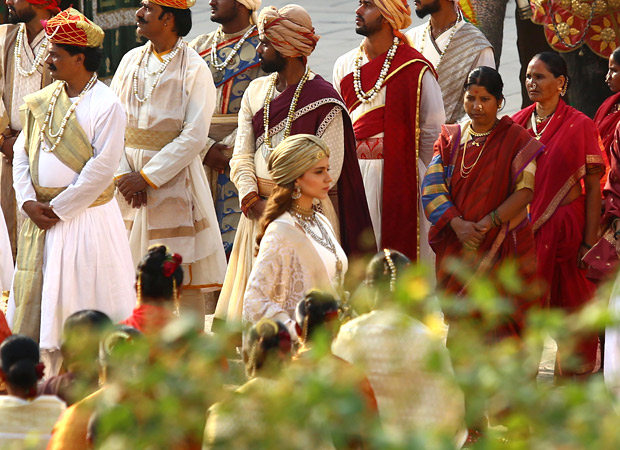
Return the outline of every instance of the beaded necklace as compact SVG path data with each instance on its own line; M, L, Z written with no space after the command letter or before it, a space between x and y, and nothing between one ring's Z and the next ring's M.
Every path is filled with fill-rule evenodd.
M324 225L320 222L322 221L316 217L316 213L312 212L310 216L297 210L301 208L292 207L289 211L294 220L304 231L307 235L320 245L332 253L336 260L336 282L339 287L342 282L342 275L343 265L337 253L336 247ZM320 237L313 231L313 227L317 228L321 235Z
M388 51L384 61L378 78L374 85L368 92L364 92L362 88L361 77L361 70L363 55L363 46L364 42L361 43L355 60L354 79L354 87L356 95L360 102L366 104L371 102L378 94L382 86L389 71L390 66L397 49L399 42L399 38L395 36L393 39L393 43Z
M22 60L21 58L23 45L26 34L26 27L24 23L21 23L17 33L15 46L14 49L14 64L20 74L25 77L28 77L32 75L42 63L44 55L47 49L48 41L44 36L30 70L25 70L22 66Z
M544 132L551 122L555 112L548 116L549 120L545 126L544 126L540 132L538 132L537 127L537 121L535 116L536 114L534 109L534 113L531 116L530 123L533 131L537 140L540 140Z
M182 45L186 45L183 40L179 40L179 41L171 52L163 57L163 61L155 71L149 72L147 66L149 57L152 52L152 43L149 44L142 54L138 64L136 66L133 73L133 90L134 96L139 103L144 103L150 98L156 87L163 73L172 60L181 49ZM138 85L138 75L140 68L144 63L144 71L150 76L156 76L147 94L143 98L139 96Z
M219 63L217 59L217 47L219 43L223 37L224 33L221 26L220 26L216 32L212 45L210 54L211 64L212 67L219 71L221 71L227 67L238 52L241 47L249 36L256 28L256 26L251 26L236 44L223 62Z
M271 80L265 100L263 117L264 133L264 143L263 156L267 159L272 150L269 129L269 123L270 105L276 88L277 80L277 72L271 75ZM309 77L311 68L307 67L305 72L298 84L295 91L293 98L289 107L289 111L287 117L282 141L289 136L294 118L296 106L298 102L302 89Z
M52 132L51 126L57 101L60 94L66 85L65 81L60 82L53 94L41 128L39 137L41 145L41 149L51 154L58 146L64 134L67 123L69 119L86 93L90 90L97 80L97 73L95 72L91 77L79 94L77 100L73 102L61 121L60 127L56 133ZM46 149L45 144L45 131L49 128L48 134L51 138L55 138L55 141L50 149Z
M439 54L439 60L435 68L437 72L444 56L447 51L457 29L457 26L461 20L462 17L459 11L457 14L457 19L453 26L451 27L451 31L449 36L445 47L443 53L437 46L436 48ZM432 38L431 21L430 23L430 19L427 27L422 35L422 40L420 46L419 52L424 55L424 51L426 35L428 34L429 38Z

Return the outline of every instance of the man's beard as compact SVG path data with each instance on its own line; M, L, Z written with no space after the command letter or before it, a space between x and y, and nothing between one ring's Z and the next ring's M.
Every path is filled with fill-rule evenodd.
M381 15L375 22L368 24L364 21L362 25L357 26L355 30L357 34L368 37L372 35L381 30L381 26L383 17Z
M286 66L286 59L280 53L276 52L276 56L274 60L268 61L261 59L261 68L264 72L269 73L279 72L283 70Z
M425 6L420 9L415 9L415 12L418 18L423 18L430 14L432 14L441 11L440 0L434 0L436 1Z
M19 13L13 8L9 9L9 14L8 21L13 24L26 23L30 22L32 20L36 17L36 13L32 7Z

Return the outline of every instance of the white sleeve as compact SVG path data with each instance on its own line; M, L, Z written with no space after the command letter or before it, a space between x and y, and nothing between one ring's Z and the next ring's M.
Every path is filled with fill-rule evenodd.
M420 139L419 158L426 167L432 159L434 144L440 133L441 129L441 125L445 123L445 114L440 86L430 70L427 70L423 76L422 80L420 106L419 110L420 114Z
M472 69L472 70L477 67L482 66L486 66L490 67L494 69L496 68L495 63L494 51L492 47L487 47L481 51Z
M32 184L30 173L29 159L24 147L25 143L25 132L20 133L13 146L14 153L13 164L13 185L16 195L16 199L18 208L24 215L22 207L24 203L28 201L37 201L36 193Z
M84 166L75 182L69 186L49 203L60 220L69 220L89 207L113 181L114 174L118 167L124 151L124 138L126 122L126 116L120 102L114 102L106 112L97 116L93 125L94 134L92 143L94 156ZM92 102L97 101L93 97Z
M238 117L238 125L236 138L232 157L230 161L231 175L231 179L237 188L240 202L251 192L258 192L258 188L256 176L254 160L256 148L255 147L255 138L252 124L252 120L254 115L251 109L249 95L251 90L251 86L244 92Z

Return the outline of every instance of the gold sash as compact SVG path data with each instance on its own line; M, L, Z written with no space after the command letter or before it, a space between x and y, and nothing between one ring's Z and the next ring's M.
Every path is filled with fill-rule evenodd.
M164 147L180 135L178 131L161 131L141 129L139 128L127 127L125 133L125 146L133 148L146 150L159 151Z
M29 217L21 229L18 241L18 250L14 280L14 296L16 309L12 331L17 334L26 334L38 342L40 335L41 303L43 277L42 268L45 239L45 231L38 228ZM39 172L40 130L48 108L51 97L59 81L41 90L24 98L25 104L19 108L26 138L25 148L29 158L31 180L39 201L47 203L67 188L48 188L39 186ZM53 153L64 164L79 174L86 163L93 157L93 149L85 133L73 113L67 122L63 138ZM52 127L58 129L65 114L72 104L64 89L58 99ZM108 202L113 198L114 186L112 182L90 207L97 206ZM46 135L49 143L53 139Z

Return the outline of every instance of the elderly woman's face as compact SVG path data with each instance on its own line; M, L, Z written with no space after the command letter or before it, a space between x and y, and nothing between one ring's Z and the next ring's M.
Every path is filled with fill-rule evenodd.
M312 199L316 198L321 200L327 198L328 192L331 186L333 180L328 171L329 169L329 157L324 157L317 162L314 166L306 171L301 177L297 179L296 184L300 187L302 196Z
M546 64L538 58L534 58L530 62L527 69L525 83L528 94L531 101L539 103L554 100L558 100L562 89L566 80L564 76L555 77L548 69Z

